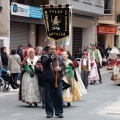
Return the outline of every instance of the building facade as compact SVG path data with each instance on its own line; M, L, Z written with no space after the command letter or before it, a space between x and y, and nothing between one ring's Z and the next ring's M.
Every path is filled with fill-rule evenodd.
M10 39L9 41L10 31L9 20L10 22L9 13L9 0L5 1L6 0L0 0L0 47L5 46L7 47L7 51L9 51Z
M8 32L5 36L7 36L9 39L8 45L16 49L21 43L25 48L29 42L30 43L34 46L32 47L34 47L38 45L45 45L54 42L46 40L46 36L45 27L43 19L33 18L23 16L16 14L12 14L11 9L13 3L16 3L17 6L22 5L22 7L31 6L38 7L39 9L40 5L49 4L53 4L57 1L55 0L9 0L5 3L3 2L6 0L1 0L3 5L3 9L6 9L5 13L0 13L0 15L7 14L7 17L6 15L8 21L5 21L8 23L7 28L5 25L4 28L6 28ZM73 55L79 48L84 48L84 46L89 46L94 43L97 42L97 23L98 17L102 16L104 13L104 0L58 0L58 3L61 4L72 4L72 11L71 28L72 26L70 37L66 40L62 41L62 45L63 43L70 51ZM6 18L0 17L1 18L4 23L4 19ZM0 24L2 24L1 21L2 20L0 20ZM14 11L16 8L15 6ZM7 6L4 5L7 4ZM3 45L6 46L6 44Z
M120 14L120 7L119 9L120 1L118 0L105 0L104 8L105 6L104 12L104 16L99 18L98 21L98 28L99 28L97 32L98 32L97 36L97 40L99 44L102 44L105 48L108 47L109 44L111 48L112 47L115 45L117 45L118 48L120 48L120 16L119 18Z
M72 4L72 10L73 14L72 21L72 33L73 33L70 39L70 44L68 46L70 49L72 54L74 55L76 51L80 48L84 49L84 46L86 46L90 47L90 44L95 44L93 43L97 42L97 21L98 17L103 16L104 12L104 0L59 0L60 5L61 4L65 3L66 4Z

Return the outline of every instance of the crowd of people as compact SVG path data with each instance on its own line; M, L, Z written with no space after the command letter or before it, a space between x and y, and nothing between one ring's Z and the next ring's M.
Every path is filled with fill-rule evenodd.
M0 76L3 77L5 71L7 75L7 78L10 78L11 88L12 86L14 90L15 89L19 88L19 100L29 105L30 106L35 105L33 106L38 106L38 103L42 103L42 108L46 108L45 109L47 116L47 118L52 118L54 113L60 118L63 118L63 107L67 105L67 106L71 106L71 102L74 101L79 101L81 98L81 96L87 94L87 90L89 85L89 83L93 85L97 83L98 80L101 84L103 82L101 76L100 69L102 66L103 58L99 49L96 48L96 45L92 44L90 50L86 50L88 49L86 47L82 53L80 48L76 55L75 53L76 57L77 57L81 58L80 63L76 62L75 58L71 55L70 51L65 49L65 46L61 45L60 46L58 50L56 50L56 46L50 44L46 46L42 47L43 46L38 46L34 49L31 44L28 44L27 48L25 49L24 50L22 45L19 45L17 50L15 49L11 49L10 51L10 55L9 55L6 50L6 46L1 48L0 59ZM120 62L120 54L116 53L117 49L117 48L112 49L108 47L106 50L106 57L110 59L110 61L108 65L108 69L110 67L113 62L114 62L114 72L112 76L113 78L114 76L114 81L119 84L120 84L120 78L119 81L120 75L119 70L118 70ZM17 82L18 79L20 79L20 86ZM113 61L113 58L116 57L116 59L117 60ZM114 51L117 56L113 55Z

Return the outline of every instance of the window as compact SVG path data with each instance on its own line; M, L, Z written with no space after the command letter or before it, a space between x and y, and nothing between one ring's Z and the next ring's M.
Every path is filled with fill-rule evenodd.
M96 0L96 5L101 6L101 0Z
M120 22L120 14L118 15L117 16L117 22Z
M90 3L90 0L83 0L83 2L88 3Z
M104 13L107 14L111 14L112 12L112 0L105 0L104 3Z

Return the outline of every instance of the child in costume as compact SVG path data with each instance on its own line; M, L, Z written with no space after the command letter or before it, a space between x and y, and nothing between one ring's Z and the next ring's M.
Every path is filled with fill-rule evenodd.
M90 62L91 68L88 78L90 82L91 80L91 84L94 84L98 79L99 81L99 76L97 70L97 66L96 62L93 57L92 55L90 58Z
M81 60L79 65L79 69L81 76L83 82L86 89L88 88L88 76L90 69L91 71L90 59L88 57L88 52L85 51L83 54L83 58Z

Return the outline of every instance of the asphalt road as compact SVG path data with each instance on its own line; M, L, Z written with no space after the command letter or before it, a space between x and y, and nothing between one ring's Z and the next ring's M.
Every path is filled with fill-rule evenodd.
M87 92L87 95L83 96L82 96L80 101L74 102L71 103L71 107L68 107L64 108L64 116L63 120L120 120L120 113L116 114L112 110L115 105L109 108L109 110L105 109L107 110L104 112L105 108L109 106L113 103L120 100L120 87L114 84L114 82L110 81L110 79L111 73L106 72L106 68L102 73L104 74L102 76L103 82L101 85L98 81L95 85L89 85ZM10 93L0 94L0 120L45 120L49 118L46 118L45 110L41 108L41 104L40 103L38 107L29 107L24 103L23 103L20 101L18 101L18 92L16 91L11 91ZM60 119L54 116L55 117L51 118L53 120ZM120 104L116 105L119 106Z

